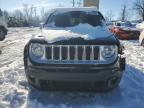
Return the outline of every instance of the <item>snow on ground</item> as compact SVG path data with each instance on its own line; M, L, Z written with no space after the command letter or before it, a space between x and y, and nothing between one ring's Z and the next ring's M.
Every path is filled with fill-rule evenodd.
M140 47L138 41L123 41L121 42L125 45L126 51L125 51L127 58L127 67L119 87L111 92L106 93L74 92L64 92L57 91L53 92L51 91L43 92L32 88L30 89L25 77L23 63L23 49L25 44L29 39L32 35L36 34L40 31L36 28L10 28L6 40L2 42L0 42L0 49L2 50L2 54L0 56L0 108L144 108L144 48Z

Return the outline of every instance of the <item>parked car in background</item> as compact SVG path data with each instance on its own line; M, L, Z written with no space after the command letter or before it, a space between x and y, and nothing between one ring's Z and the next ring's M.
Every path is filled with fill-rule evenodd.
M130 21L132 25L132 26L137 27L135 26L142 22L142 20L132 20L134 21Z
M24 64L26 76L29 83L35 87L41 89L59 84L64 84L65 87L74 85L85 86L97 88L104 90L109 90L114 88L118 86L122 76L125 69L125 58L123 55L123 47L120 42L106 27L104 18L100 12L95 8L59 8L53 10L48 18L41 31L41 33L31 39L26 45L24 51Z
M27 21L22 19L17 19L14 17L9 17L8 20L7 24L9 28L10 27L29 27L29 25Z
M142 31L139 38L140 46L141 44L144 48L144 31Z
M14 17L9 17L8 20L7 25L8 23L8 27L18 27L17 19Z
M128 21L124 22L120 21L116 21L115 23L114 21L112 26L110 26L110 31L116 35L120 40L128 40L139 39L140 31L136 28L129 22Z
M8 30L7 29L7 24L4 17L2 12L0 8L0 41L3 41L4 40L6 35L7 35Z
M142 32L144 29L144 21L136 25L136 28L140 30Z

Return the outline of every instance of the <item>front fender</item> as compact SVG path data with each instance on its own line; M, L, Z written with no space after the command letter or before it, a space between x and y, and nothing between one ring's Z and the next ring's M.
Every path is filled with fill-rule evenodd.
M24 64L25 69L27 67L27 63L28 51L28 45L26 44L24 48L23 58Z

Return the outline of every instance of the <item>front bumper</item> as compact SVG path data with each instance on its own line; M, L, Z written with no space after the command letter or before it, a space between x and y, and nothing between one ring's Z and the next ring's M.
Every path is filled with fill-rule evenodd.
M36 78L42 80L58 81L75 82L92 82L101 81L105 81L109 80L109 79L114 77L119 78L122 76L123 70L122 72L120 68L120 64L119 59L115 64L108 66L102 66L88 65L67 65L69 64L61 65L57 64L53 65L33 65L28 59L28 64L26 68L26 75L32 77L32 78Z
M82 85L82 89L84 86L84 89L88 87L96 87L96 89L103 89L105 90L117 87L121 79L122 75L124 71L124 66L122 70L122 68L125 64L125 59L119 58L112 64L110 65L78 65L62 64L64 65L56 64L38 64L34 64L29 60L25 61L25 71L29 82L37 88L37 85L47 85L43 87L53 87L54 84L56 88L66 87L81 87Z
M122 72L118 69L120 68L108 68L102 69L90 68L92 69L84 68L82 69L78 68L80 69L72 68L60 68L54 67L53 69L51 68L46 68L48 69L44 68L34 67L32 66L27 68L27 72L28 76L29 76L39 79L44 80L61 81L71 81L78 82L76 81L81 82L90 82L101 81L105 81L112 77L116 77L119 78L122 74Z

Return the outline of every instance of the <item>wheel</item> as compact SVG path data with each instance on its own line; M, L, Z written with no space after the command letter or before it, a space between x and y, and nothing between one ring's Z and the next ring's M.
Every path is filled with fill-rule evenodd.
M0 41L3 41L5 38L6 33L5 32L3 29L0 29Z
M117 88L118 88L122 78L123 73L122 72L119 76L115 77L115 76L108 79L106 83L106 91L108 91L108 92L113 90Z
M120 70L123 71L125 70L126 66L126 62L125 58L121 58L120 61Z
M27 75L26 76L27 80L29 85L36 89L41 90L39 91L44 91L48 90L47 85L46 87L46 82L44 81L42 81L38 79L30 77Z
M30 86L31 85L33 87L37 89L41 89L41 87L38 80L30 77L27 75L26 76L27 80Z
M141 45L144 47L144 38Z

